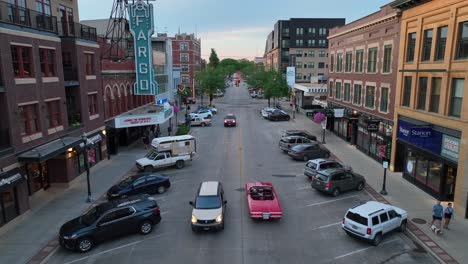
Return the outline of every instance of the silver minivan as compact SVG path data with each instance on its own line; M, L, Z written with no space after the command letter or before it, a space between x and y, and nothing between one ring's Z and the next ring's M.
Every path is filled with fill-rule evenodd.
M224 217L227 201L225 200L223 188L221 183L217 181L207 181L201 183L194 201L190 201L189 204L193 207L192 211L191 222L192 231L205 230L212 230L210 229L220 230L224 230Z
M293 147L297 145L310 143L314 142L309 139L301 136L290 136L288 137L282 137L279 142L279 148L285 152L287 152Z

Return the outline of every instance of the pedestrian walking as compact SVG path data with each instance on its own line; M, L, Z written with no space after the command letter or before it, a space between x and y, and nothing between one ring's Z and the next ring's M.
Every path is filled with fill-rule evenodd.
M433 214L432 217L431 228L434 227L437 227L440 231L441 227L441 223L443 215L443 206L441 205L441 201L438 200L435 205L434 205L432 210ZM436 226L434 225L435 222L438 225Z
M147 149L149 144L149 136L147 132L148 131L145 131L143 136L142 139L145 149Z
M444 217L445 221L444 226L445 229L449 229L448 227L452 219L454 219L454 210L452 206L452 203L448 203L446 209L444 211Z

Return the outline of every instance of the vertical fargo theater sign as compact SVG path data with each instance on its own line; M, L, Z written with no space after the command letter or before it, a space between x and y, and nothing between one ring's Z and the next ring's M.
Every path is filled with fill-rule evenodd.
M134 38L136 81L134 85L134 95L155 95L158 91L158 85L155 80L152 60L151 37L154 32L153 13L153 5L140 0L138 0L131 4L128 7L130 23L130 30Z

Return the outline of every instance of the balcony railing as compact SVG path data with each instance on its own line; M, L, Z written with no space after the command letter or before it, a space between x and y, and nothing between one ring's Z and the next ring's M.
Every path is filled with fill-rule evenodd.
M65 37L75 37L84 39L88 40L97 41L97 37L96 28L88 26L78 23L74 22L60 21L58 24L59 31L59 35Z
M38 12L12 4L6 2L0 1L0 22L8 23L41 30L49 31L57 33L57 17L48 15Z

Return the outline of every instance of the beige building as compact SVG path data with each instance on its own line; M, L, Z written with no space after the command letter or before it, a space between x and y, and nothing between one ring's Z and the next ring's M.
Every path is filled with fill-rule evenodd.
M468 166L464 165L468 163L468 103L466 99L468 95L468 0L436 0L432 1L398 0L390 4L401 11L401 22L399 57L394 125L391 169L403 172L403 177L437 199L444 201L454 201L456 214L468 218Z

